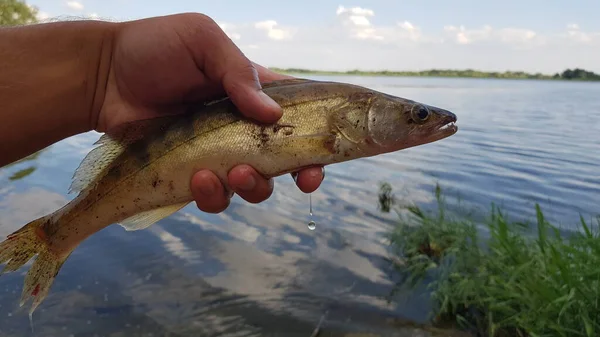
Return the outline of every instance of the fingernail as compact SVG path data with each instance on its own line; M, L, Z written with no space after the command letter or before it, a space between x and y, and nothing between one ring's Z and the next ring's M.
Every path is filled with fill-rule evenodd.
M238 188L244 191L250 191L254 189L256 185L256 181L254 177L251 175L249 175L245 182L237 187L240 187Z
M260 92L259 90L259 95L264 104L268 106L273 112L274 117L278 119L282 116L282 112L280 107L278 103L274 101L271 97L266 94L261 90Z
M325 178L325 167L322 167L322 182Z

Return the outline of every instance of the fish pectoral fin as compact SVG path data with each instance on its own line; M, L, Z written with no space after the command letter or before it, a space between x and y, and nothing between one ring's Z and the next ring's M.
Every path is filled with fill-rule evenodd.
M139 213L124 220L118 224L128 231L132 231L141 230L147 228L151 225L173 214L181 209L186 206L189 202L174 204L144 212Z

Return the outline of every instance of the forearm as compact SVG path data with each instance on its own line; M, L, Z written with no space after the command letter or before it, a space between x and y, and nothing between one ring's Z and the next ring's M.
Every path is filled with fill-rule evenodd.
M9 28L0 28L0 167L30 154L60 140L76 134L92 130L95 122L90 119L101 106L110 65L114 24L93 21L55 23Z

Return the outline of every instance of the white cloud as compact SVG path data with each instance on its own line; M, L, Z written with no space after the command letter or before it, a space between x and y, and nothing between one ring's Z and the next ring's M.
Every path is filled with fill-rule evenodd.
M451 26L445 26L444 30L452 35L457 43L462 44L470 44L479 41L488 40L491 36L492 30L491 26L487 25L480 29L468 30L462 25L458 27L450 25Z
M273 40L284 40L292 38L293 33L292 30L284 28L278 28L278 23L274 20L266 20L259 22L255 23L255 28L261 30L266 31L269 38Z
M360 7L346 8L340 5L335 13L339 16L345 18L355 26L362 26L367 27L371 25L369 19L366 17L370 17L374 16L374 11Z
M515 45L531 43L539 36L535 31L528 29L507 27L507 28L495 29L489 25L484 25L483 27L476 29L468 29L464 26L454 26L450 25L444 27L444 31L458 44L465 45L481 42L498 42Z
M77 1L67 1L66 4L69 8L76 10L83 10L84 8L83 4Z
M581 30L578 24L572 24L567 24L567 31L565 35L571 40L576 42L585 43L591 43L595 41L600 40L600 32L593 33L585 32Z
M242 39L241 38L241 34L237 32L237 27L234 25L230 23L225 23L221 22L217 24L220 26L220 27L226 34L230 39L234 41Z
M339 6L336 13L341 22L350 32L350 36L357 39L365 40L369 39L376 40L384 40L384 36L375 28L373 28L369 18L375 16L374 11L364 8L358 7L346 8L343 6Z
M398 23L398 26L408 33L409 39L415 41L419 40L422 36L420 28L407 21L403 21L405 22Z
M352 15L361 16L374 16L374 12L372 10L359 7L348 8L344 8L346 7L340 5L337 10L336 13L338 15L345 14L343 13L348 13Z

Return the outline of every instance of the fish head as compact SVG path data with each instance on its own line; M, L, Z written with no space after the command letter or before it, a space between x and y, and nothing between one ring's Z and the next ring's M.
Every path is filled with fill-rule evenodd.
M449 111L443 109L406 99L385 94L379 94L374 97L368 112L367 132L366 136L371 150L379 153L396 151L420 145L437 141L457 133L456 115Z

